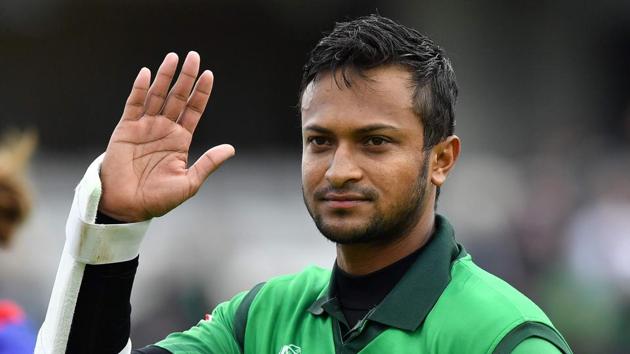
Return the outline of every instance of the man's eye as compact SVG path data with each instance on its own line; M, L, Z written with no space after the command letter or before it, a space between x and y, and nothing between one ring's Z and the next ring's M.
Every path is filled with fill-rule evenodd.
M329 143L329 141L327 138L319 136L314 136L316 137L309 137L307 140L308 142L313 144L316 145L325 145Z
M385 144L389 142L388 140L382 137L371 137L366 140L366 145L375 146L380 146Z

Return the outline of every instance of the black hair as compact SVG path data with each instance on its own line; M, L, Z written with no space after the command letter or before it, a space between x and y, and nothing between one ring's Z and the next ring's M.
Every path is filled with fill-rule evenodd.
M350 73L362 75L366 70L389 65L399 65L411 71L413 83L414 111L420 118L424 128L424 149L427 150L455 132L454 106L457 98L458 90L453 69L443 50L429 38L416 30L402 25L379 15L370 15L347 22L337 23L332 32L321 39L311 52L304 67L300 91L300 103L304 91L310 82L317 79L320 74L340 71L343 85L351 87ZM335 75L336 85L341 85L339 81Z

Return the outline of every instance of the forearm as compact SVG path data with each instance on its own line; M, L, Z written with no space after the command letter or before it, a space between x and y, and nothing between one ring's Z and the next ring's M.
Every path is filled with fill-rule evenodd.
M130 331L130 315L131 311L130 296L138 260L136 259L130 261L103 265L86 265L78 295L68 339L66 353L100 353L107 354L120 352L127 344Z
M76 190L72 207L66 226L66 241L57 274L45 320L40 330L35 353L130 353L131 345L129 339L129 321L130 311L129 298L136 268L139 245L148 227L148 222L114 225L95 224L101 190L99 177L100 157L89 168ZM90 343L99 350L85 349Z
M176 54L168 53L151 83L151 71L143 67L135 79L120 121L112 134L106 153L93 163L77 188L66 228L66 242L46 317L38 336L36 353L70 353L69 347L77 337L73 331L80 329L100 337L103 330L117 337L107 339L111 345L108 349L115 351L125 344L119 353L131 353L131 343L123 339L129 331L129 296L135 270L121 269L114 263L125 263L138 257L139 246L148 226L148 221L127 224L105 225L95 223L98 209L120 220L131 221L145 220L165 214L195 194L208 176L235 153L234 148L226 144L216 146L208 150L191 166L187 167L188 153L193 133L207 104L213 84L213 75L208 69L199 75L199 54L191 51L182 65L181 73L170 91L169 87L177 68L178 58ZM84 304L108 310L106 323L101 321L91 313L82 315ZM107 274L120 272L115 278L103 274ZM79 349L83 352L96 353L91 350ZM108 191L101 195L102 187ZM144 353L156 352L150 349Z

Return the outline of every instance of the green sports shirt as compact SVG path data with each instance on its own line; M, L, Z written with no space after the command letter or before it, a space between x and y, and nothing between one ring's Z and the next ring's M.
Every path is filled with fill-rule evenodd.
M312 353L325 354L442 353L571 353L569 346L541 309L525 296L505 282L476 266L470 255L455 241L453 228L444 217L437 216L435 233L420 252L415 262L390 293L346 334L342 335L340 324L346 322L335 295L331 271L314 266L309 267L297 274L274 278L217 306L213 311L211 320L204 320L185 332L171 334L156 345L176 354L201 353L234 354L240 353L303 354Z

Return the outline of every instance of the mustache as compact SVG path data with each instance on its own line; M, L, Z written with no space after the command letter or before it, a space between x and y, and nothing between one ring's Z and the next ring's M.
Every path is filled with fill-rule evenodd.
M346 186L342 188L337 188L329 185L316 190L313 195L316 200L324 200L329 193L340 194L354 194L359 195L364 199L372 201L378 199L378 193L374 190L370 188L353 185Z

